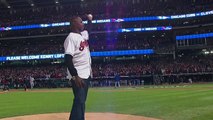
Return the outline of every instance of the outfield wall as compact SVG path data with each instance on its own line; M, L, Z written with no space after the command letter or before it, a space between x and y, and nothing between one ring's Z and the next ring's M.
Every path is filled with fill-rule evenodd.
M174 74L170 74L160 75L156 74L152 75L143 75L139 76L135 75L125 76L120 76L120 78L119 82L121 86L131 86L150 85L157 85L170 84L191 83L209 82L213 82L213 73L209 73L205 72L207 73L190 73ZM45 78L38 78L40 79L35 79L34 84L34 88L65 88L70 87L72 86L70 81L68 79L50 78L49 79ZM91 87L114 87L115 85L115 77L113 76L105 76L103 77L97 77L93 78L90 82ZM12 80L7 83L8 84L2 83L1 82L0 87L3 88L4 86L8 86L11 89L15 88L16 89L23 88L26 83L27 85L27 87L30 88L30 84L29 80L25 82L17 83Z

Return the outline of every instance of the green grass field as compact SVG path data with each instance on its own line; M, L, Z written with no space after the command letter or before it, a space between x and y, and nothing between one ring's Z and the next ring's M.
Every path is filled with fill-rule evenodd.
M126 114L137 115L149 117L159 118L165 120L213 120L213 83L208 83L210 84L191 85L182 86L178 87L169 86L164 89L162 85L157 88L153 88L153 86L148 86L144 88L140 87L134 88L121 88L117 89L113 88L90 88L87 103L87 112L106 112ZM72 95L71 89L45 89L45 91L40 89L25 92L21 90L17 92L11 91L6 93L0 94L0 118L15 116L34 114L46 113L69 112L71 108L73 96Z

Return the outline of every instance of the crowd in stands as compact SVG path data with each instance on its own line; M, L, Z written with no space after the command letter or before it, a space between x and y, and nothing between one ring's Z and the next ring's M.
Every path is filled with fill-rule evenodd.
M93 34L102 33L106 33L109 31L117 31L118 29L127 28L139 28L156 27L169 26L173 26L173 28L179 28L184 26L189 27L191 27L191 25L195 25L199 26L202 24L208 24L212 23L212 18L210 17L208 18L204 18L189 20L188 19L184 20L164 21L159 21L139 22L127 23L123 24L119 23L109 24L93 24L92 33ZM61 27L48 28L32 29L25 30L7 31L1 31L0 34L0 38L9 38L22 37L37 36L42 35L46 36L55 35L67 35L70 31L70 27L68 26L65 26Z
M157 51L171 51L171 52L175 50L175 43L176 45L173 35L173 33L169 31L165 31L167 32L156 33L158 32L148 33L127 33L119 34L115 33L99 34L92 34L89 41L90 49L91 52L100 51L123 50L144 49L153 49ZM30 39L10 40L4 40L0 41L1 48L0 51L0 55L3 56L25 55L47 54L53 54L62 53L64 52L63 43L66 37L67 36L63 36L61 37L56 37L34 38ZM181 30L175 33L177 35L182 35L197 34L208 33L212 32L213 29L210 27L206 28L203 28ZM208 38L207 40L207 44L212 45L212 38Z
M154 34L150 33L150 34L119 34L114 34L111 33L107 34L92 34L89 41L90 49L92 52L97 51L101 51L122 50L143 49L159 49L164 46L166 47L170 46L174 46L174 42L170 34L171 33ZM53 38L55 37L39 38L30 39L12 40L6 40L0 41L1 48L0 51L0 55L3 56L24 55L48 54L53 54L64 53L63 43L66 37L64 36L65 37Z
M85 11L89 11L94 15L94 19L122 18L127 17L152 16L170 15L179 14L184 14L196 12L212 10L213 5L207 3L212 3L209 1L199 5L197 0L193 2L188 0L187 3L183 4L179 2L166 2L163 0L161 2L157 1L151 1L129 0L121 2L117 1L110 1L90 3L80 3L84 5L77 4L41 7L29 8L18 10L0 11L1 16L0 23L0 27L5 27L17 25L41 24L48 23L65 22L69 21L72 16L77 14L82 15L86 13ZM199 17L196 19L189 19L177 20L171 21L173 20L163 21L165 20L159 21L149 21L137 22L121 24L119 23L115 25L105 24L98 24L94 25L93 31L101 31L114 30L120 28L146 27L163 26L181 26L202 24L211 23L213 18L209 17ZM60 27L37 29L26 30L12 31L8 31L0 32L0 38L11 37L25 36L44 35L50 35L64 33L68 34L70 30L68 26L64 27ZM141 4L145 6L141 7ZM121 7L116 7L119 5Z
M210 57L202 57L204 58L195 57L179 58L175 60L170 59L165 59L159 58L151 61L131 62L121 62L110 64L95 64L93 67L93 72L94 76L98 77L101 76L113 76L115 72L120 74L121 75L126 76L137 75L135 76L145 75L158 74L162 75L186 73L196 73L209 72L213 72L213 60L212 56Z
M174 51L175 47L175 41L173 35L173 33L169 31L165 31L165 32L156 33L158 32L149 33L124 33L120 34L116 33L96 34L91 34L89 42L90 47L90 51L94 52L97 51L101 51L122 50L145 49L153 49L157 51ZM1 48L0 51L0 56L24 55L47 54L49 54L64 53L63 43L66 37L66 34L65 36L59 37L51 37L39 38L11 40L4 40L0 41ZM187 29L177 31L175 34L178 35L201 34L204 33L211 33L213 30L210 26L206 28ZM207 44L212 45L212 38L208 38L207 40Z
M0 71L0 81L3 82L6 80L6 81L11 82L17 82L21 83L25 81L29 81L30 77L30 76L36 78L34 79L42 78L46 80L48 80L52 78L59 79L66 78L66 71L65 67L59 66L44 66L40 67L36 66L32 67L33 66L29 67L13 67L1 68Z
M212 10L212 0L206 1L191 1L179 2L160 0L162 1L154 0L150 1L142 0L144 1L138 0L119 0L115 1L111 0L111 1L106 0L108 1L85 2L73 4L59 5L40 7L35 7L23 9L19 10L20 9L14 10L14 9L2 11L0 12L2 15L1 20L0 22L1 26L5 26L22 25L26 24L45 23L68 21L71 16L78 14L82 15L89 11L89 12L93 13L95 18L100 19L107 18L111 18L135 16L139 16L168 15L180 14L210 10Z
M138 0L118 0L115 1L91 3L84 3L77 5L60 5L37 8L28 8L20 10L16 10L0 11L1 16L0 23L0 27L19 25L34 24L46 23L63 22L69 21L70 17L77 14L82 15L88 11L93 14L95 19L119 18L128 17L163 15L168 15L183 14L204 11L212 10L213 6L212 4L207 4L213 2L212 0L207 1L200 5L198 0L188 1L185 3L177 2L179 1L166 2L167 0L156 1ZM146 60L128 61L93 63L92 68L94 77L99 77L114 76L116 72L122 76L131 76L152 75L154 74L165 75L187 73L196 73L213 72L213 58L211 54L210 56L177 57L176 60L169 58L159 58ZM61 27L14 31L0 31L0 38L25 36L44 35L64 34L63 37L55 37L25 39L5 40L0 41L0 56L32 55L41 54L51 54L64 53L63 42L70 31L68 26L64 27ZM123 33L120 35L116 33L94 34L90 35L90 50L93 51L124 50L141 49L168 50L174 51L175 47L175 43L173 33L167 32L155 33L128 34ZM66 78L66 67L63 65L54 65L50 66L12 67L6 67L2 66L0 69L0 83L11 82L17 81L21 83L29 79L29 76L33 76L36 79L44 79L46 80L54 78L62 79ZM141 22L109 24L95 24L93 28L94 33L98 31L115 30L119 28L165 26L170 26L195 25L211 23L213 19L210 17L204 17L206 18L181 20L172 22L170 21L148 22L150 21ZM212 32L212 29L202 29L202 28L197 31L185 30L178 32L177 35L194 34L209 32ZM139 3L143 2L143 8Z
M109 31L117 31L118 29L127 28L142 28L153 27L172 26L174 30L175 29L181 27L189 27L194 25L201 26L202 24L206 25L208 24L212 24L212 17L206 16L208 17L201 17L194 19L186 19L170 20L154 21L132 22L116 23L98 24L93 24L92 26L91 33L95 34L98 33L106 33ZM25 37L43 35L47 36L52 35L58 35L62 34L67 35L70 31L70 27L68 26L65 26L61 27L54 27L48 28L30 29L24 30L6 31L0 31L0 37L2 38L21 37ZM101 18L104 19L106 18Z
M23 55L21 56L26 55L32 55L49 54L53 54L64 53L64 50L63 45L50 45L47 44L43 45L27 45L11 46L7 46L1 47L0 54L2 56L12 56Z
M92 38L95 38L90 40L90 47L91 51L99 51L112 50L116 50L141 49L156 49L160 48L164 46L174 46L174 42L171 36L172 35L167 35L170 33L154 34L129 34L119 35L115 34L113 35L109 33L104 36L94 35L92 35Z
M65 79L67 74L66 71L65 67L57 66L44 66L40 67L36 66L32 66L30 67L9 67L0 69L0 87L1 85L8 86L18 88L20 87L29 86L30 78L31 77L32 77L37 80L40 79L41 79L44 81L52 81L53 77L55 79ZM36 84L37 86L40 85L40 87L44 85L45 82L42 82L41 85L38 81ZM50 84L49 82L46 83Z
M151 75L155 74L164 75L172 74L189 73L194 73L213 72L213 56L209 55L210 56L197 57L197 56L182 58L181 57L174 60L170 58L152 58L152 60L148 60L130 61L121 61L111 62L93 63L92 67L93 71L93 76L95 77L108 76L114 76L115 73L119 73L122 76L129 76L133 75L137 76L144 75ZM24 79L28 77L28 76L32 76L35 78L66 78L66 67L63 65L54 65L50 66L45 66L39 67L41 66L21 67L9 67L0 69L1 79L9 78L20 79Z
M185 35L198 34L211 33L213 32L212 26L208 26L206 27L201 27L192 29L180 30L176 32L176 35Z

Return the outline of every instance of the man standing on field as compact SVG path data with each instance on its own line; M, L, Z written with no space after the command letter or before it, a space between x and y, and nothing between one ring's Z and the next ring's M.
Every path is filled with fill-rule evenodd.
M79 17L73 17L71 20L71 31L64 43L65 55L65 63L68 69L68 78L71 79L73 94L74 92L74 97L72 109L71 111L69 120L85 120L85 104L87 96L90 81L91 77L91 58L90 54L88 41L89 39L89 35L87 30L84 30L84 25L81 18ZM90 24L93 16L91 14L86 16L88 17Z

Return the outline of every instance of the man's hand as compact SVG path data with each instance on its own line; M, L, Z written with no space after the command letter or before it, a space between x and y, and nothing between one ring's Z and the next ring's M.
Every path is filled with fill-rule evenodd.
M75 76L74 79L75 82L77 87L83 88L84 86L84 84L83 79L78 76Z

